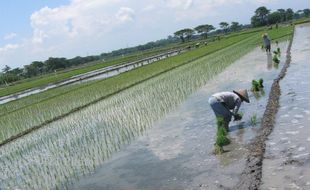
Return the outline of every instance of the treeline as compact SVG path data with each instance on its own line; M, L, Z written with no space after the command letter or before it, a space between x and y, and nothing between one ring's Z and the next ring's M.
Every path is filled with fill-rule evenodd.
M268 9L265 7L263 6L256 9L255 14L251 19L251 23L253 27L256 27L270 25L279 23L288 22L292 21L292 20L301 18L308 17L310 16L310 9L299 10L295 12L291 8L287 9L279 9L273 12L272 12Z
M231 22L231 25L227 22L220 22L219 25L220 29L216 29L213 25L206 24L198 26L194 28L187 28L179 30L174 33L174 36L179 38L183 42L188 41L198 36L203 37L201 38L206 38L210 35L227 34L225 33L233 32L241 30L245 28L253 27L257 27L269 25L286 22L292 21L293 19L297 19L307 17L309 17L310 13L310 9L299 10L296 12L293 11L293 9L279 9L276 11L272 12L263 6L256 9L255 14L251 19L251 25L243 25L236 22Z
M200 25L192 29L193 28L187 28L179 30L174 33L174 36L179 38L182 42L188 41L196 37L197 36L204 38L208 38L209 35L216 35L224 33L225 34L229 32L235 32L249 27L249 25L244 25L240 24L237 22L231 22L231 24L230 24L227 22L220 22L219 24L220 28L218 29L217 29L212 25L208 24Z
M158 47L164 46L177 41L177 39L170 36L166 39L164 39L153 42L150 42L143 45L139 45L134 47L120 49L107 53L103 53L99 55L82 57L78 56L71 59L50 57L47 61L33 61L30 65L26 65L22 68L18 68L12 69L6 65L0 73L0 85L8 85L19 80L33 77L61 70L68 68L73 67L94 61L103 60L107 60L115 58L115 57L137 52L147 50Z

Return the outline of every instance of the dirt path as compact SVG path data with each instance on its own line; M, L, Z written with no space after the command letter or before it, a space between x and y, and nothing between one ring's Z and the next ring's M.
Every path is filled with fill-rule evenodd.
M262 121L261 127L256 138L248 145L249 155L247 156L245 168L242 173L239 181L236 186L232 188L236 190L245 189L250 189L252 190L259 189L262 179L262 167L263 159L266 148L266 140L273 130L276 116L279 106L279 101L281 93L279 82L285 77L287 69L290 65L291 61L291 48L293 40L294 32L287 49L286 60L284 65L281 71L278 76L274 81L272 85L267 106L263 116Z

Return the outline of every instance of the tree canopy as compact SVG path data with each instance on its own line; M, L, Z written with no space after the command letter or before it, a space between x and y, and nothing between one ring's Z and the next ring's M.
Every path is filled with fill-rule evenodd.
M212 25L207 24L203 25L200 25L194 28L195 31L196 29L197 33L198 33L202 35L203 37L207 38L209 32L215 29L216 28Z

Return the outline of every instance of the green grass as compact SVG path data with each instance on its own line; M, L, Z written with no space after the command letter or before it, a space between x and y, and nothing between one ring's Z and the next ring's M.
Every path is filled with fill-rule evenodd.
M293 22L295 25L302 24L310 22L310 18L304 18L296 20Z
M42 124L47 121L50 121L63 115L71 112L79 108L89 104L94 103L106 97L156 76L160 75L162 73L211 54L220 50L223 51L228 47L232 46L229 51L235 50L234 54L240 54L233 59L237 58L241 56L240 52L247 52L242 50L246 47L255 48L261 41L261 35L260 31L255 33L249 33L235 36L218 41L206 46L163 60L157 62L153 64L138 68L129 72L124 73L120 75L103 80L91 82L86 84L74 85L66 87L53 89L46 92L5 104L0 106L0 109L3 115L0 118L1 133L0 138L0 142L23 131ZM269 35L276 39L287 35L293 30L289 26L275 31L269 31Z

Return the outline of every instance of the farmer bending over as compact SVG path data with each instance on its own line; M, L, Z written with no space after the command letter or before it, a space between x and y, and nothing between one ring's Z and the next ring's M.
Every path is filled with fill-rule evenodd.
M209 103L214 112L216 116L217 117L221 117L224 119L225 125L224 125L227 131L228 131L229 126L229 122L231 121L232 116L234 116L234 120L240 120L243 118L242 117L238 112L242 102L244 101L248 103L250 102L249 99L248 95L247 90L243 89L245 90L241 90L230 92L220 92L212 95L209 99Z
M266 32L263 36L263 40L264 46L266 50L266 52L269 52L270 54L271 48L271 43L267 33Z

